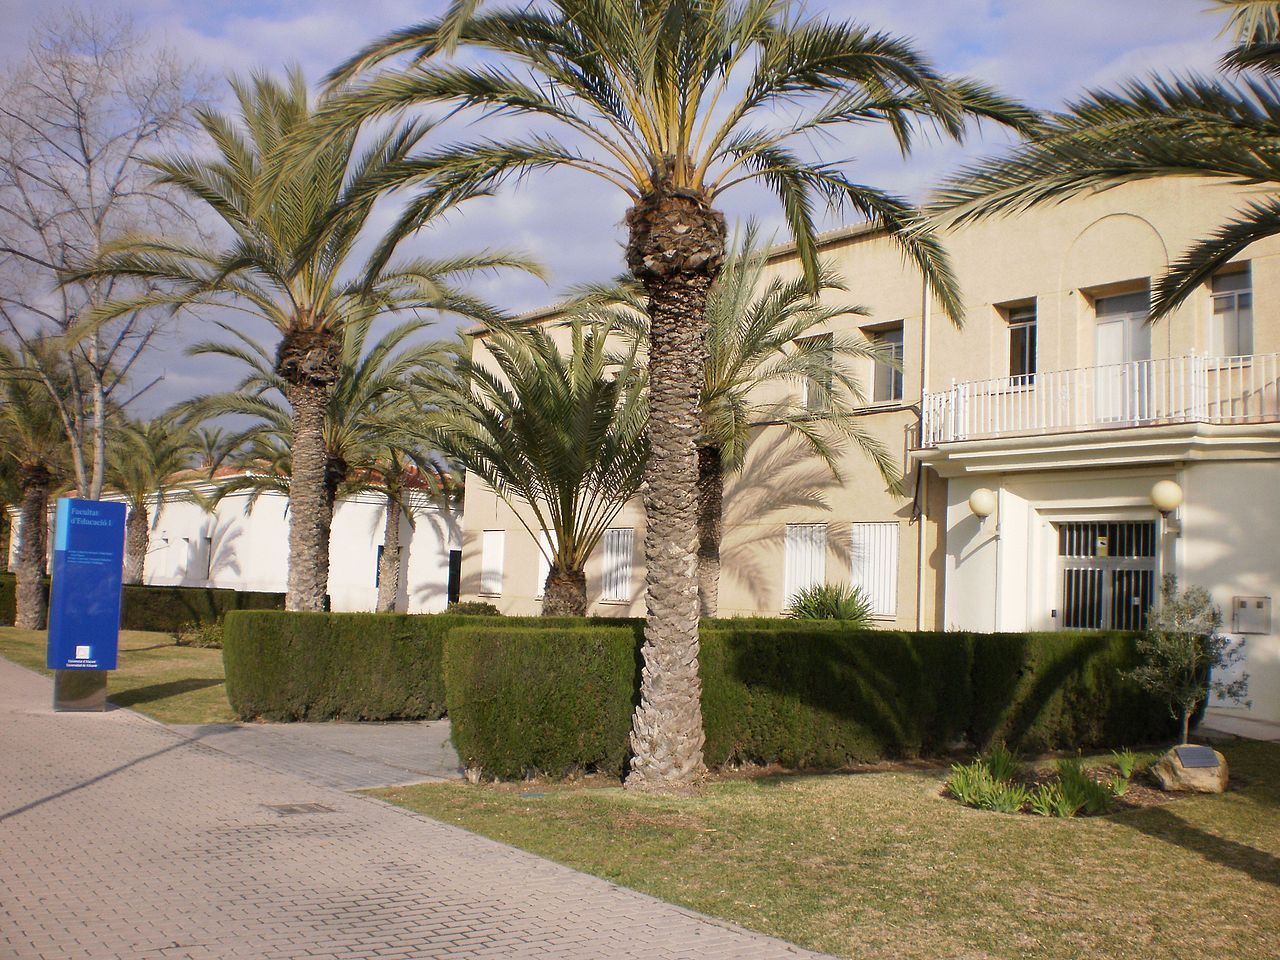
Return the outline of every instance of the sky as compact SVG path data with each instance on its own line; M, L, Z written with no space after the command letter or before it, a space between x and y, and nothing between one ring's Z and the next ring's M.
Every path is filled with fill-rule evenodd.
M809 1L808 14L857 21L912 39L943 71L974 76L1039 109L1056 109L1088 89L1112 86L1130 76L1190 70L1210 71L1228 43L1220 33L1225 21L1208 0L873 0L845 3ZM125 0L113 4L96 0L95 8L112 7L132 16L140 27L215 78L298 63L309 79L317 79L368 41L394 29L437 15L445 5L437 0ZM549 269L549 282L512 275L485 278L472 287L476 293L516 313L554 302L569 285L616 276L622 269L624 195L600 181L575 173L538 174L462 211L441 228L415 237L404 252L428 255L489 247L514 248L531 253ZM919 199L965 159L1001 149L1009 140L1001 131L982 132L964 147L924 143L905 162L882 131L859 129L821 146L834 159L848 159L851 179ZM175 322L148 358L138 379L163 378L140 402L140 413L153 412L193 394L229 386L232 372L183 356L184 344L207 337L211 328L196 317ZM38 0L0 0L0 68L22 58L31 25L57 6ZM749 188L723 202L731 222L751 215L763 221L767 237L781 222L764 194ZM444 320L438 334L448 334L454 325ZM828 218L824 227L840 226L840 219Z

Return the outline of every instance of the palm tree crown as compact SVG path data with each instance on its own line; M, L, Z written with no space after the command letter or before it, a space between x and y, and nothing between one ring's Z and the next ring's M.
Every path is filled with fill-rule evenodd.
M1151 318L1165 317L1213 274L1252 243L1280 232L1280 112L1280 3L1251 0L1218 0L1217 5L1230 11L1239 42L1224 59L1223 65L1239 74L1235 79L1191 75L1128 81L1114 91L1092 92L1051 117L1026 140L1005 156L972 164L939 188L933 210L937 223L955 225L1064 200L1089 190L1166 176L1208 177L1264 188L1272 193L1243 206L1232 219L1185 251L1153 285Z

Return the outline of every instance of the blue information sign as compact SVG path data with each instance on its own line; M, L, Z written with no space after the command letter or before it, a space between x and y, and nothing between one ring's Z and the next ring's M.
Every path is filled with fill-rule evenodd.
M47 668L58 670L114 670L117 666L126 508L120 503L60 498L56 509L48 642Z

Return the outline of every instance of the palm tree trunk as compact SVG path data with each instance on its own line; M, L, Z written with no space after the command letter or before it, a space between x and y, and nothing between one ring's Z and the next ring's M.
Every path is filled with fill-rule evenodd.
M587 608L586 579L584 570L566 570L553 566L548 576L544 589L542 616L585 616Z
M301 611L322 611L327 590L329 567L329 543L332 518L332 501L327 489L328 460L323 433L325 415L331 388L309 383L291 384L287 387L288 399L292 408L293 440L291 452L292 467L289 497L290 522L286 609Z
M140 504L130 510L126 525L126 558L124 574L124 582L128 584L143 584L145 559L149 544L149 517L145 504Z
M376 611L381 612L391 612L395 610L399 592L402 566L400 535L400 528L403 512L399 500L389 495L387 499L383 546L382 554L379 563L379 579Z
M42 581L46 571L47 516L49 488L52 478L48 470L42 466L25 466L20 468L19 484L22 492L19 537L16 561L16 598L15 625L20 628L43 630L46 624L46 601Z
M701 444L698 448L698 572L700 611L701 617L715 617L718 612L718 589L721 570L720 555L723 509L723 472L721 452L716 446Z
M626 783L630 789L665 789L686 787L705 773L698 665L699 648L697 451L696 442L700 432L699 396L705 361L705 310L710 283L724 262L725 220L702 198L660 187L628 212L628 264L649 295L650 332L649 379L651 452L645 475L647 608L640 696L631 734L632 761Z

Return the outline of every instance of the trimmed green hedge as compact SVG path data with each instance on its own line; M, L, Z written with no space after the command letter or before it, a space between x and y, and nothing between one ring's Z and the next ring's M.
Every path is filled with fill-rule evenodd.
M577 618L499 617L448 614L320 613L237 611L226 614L223 650L229 703L241 719L294 720L346 720L435 719L444 715L443 643L447 634L455 628L580 627L594 622ZM610 621L622 625L627 638L634 638L640 621Z
M621 777L627 757L634 691L639 683L638 647L633 631L611 627L563 627L555 630L531 626L514 629L475 627L452 629L445 643L444 674L455 748L468 765L479 764L486 774L507 780L538 772L559 776L584 767Z
M259 592L214 588L129 584L122 588L121 629L172 632L189 623L207 623L215 621L231 610L284 610L284 593ZM16 577L4 574L0 579L0 624L12 626L15 616ZM49 582L45 580L45 589L47 598Z
M1165 707L1119 675L1135 658L1133 635L1070 633L1018 635L864 632L825 623L808 632L789 626L772 631L713 621L703 625L700 666L706 761L712 767L735 763L778 763L791 768L833 769L855 763L942 753L966 742L983 747L1000 738L1019 749L1034 751L1157 742L1169 737L1173 724ZM617 757L626 755L628 726L617 718L628 716L638 698L638 672L628 684L619 666L638 654L635 629L546 629L450 631L445 643L446 699L469 705L462 714L451 710L454 740L465 763L498 777L518 776L536 770L555 775L577 768L617 771ZM590 720L582 721L584 703L591 703Z

